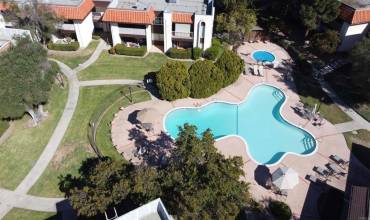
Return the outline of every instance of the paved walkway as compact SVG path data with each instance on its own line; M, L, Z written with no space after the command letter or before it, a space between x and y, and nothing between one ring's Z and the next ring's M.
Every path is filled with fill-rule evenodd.
M50 59L58 63L63 74L67 77L69 84L69 92L67 101L62 115L48 143L37 161L30 171L14 191L3 189L0 188L0 220L14 207L38 211L53 212L57 212L57 204L66 199L64 198L50 198L27 195L27 193L40 177L45 170L52 159L58 147L62 140L75 111L78 101L80 86L93 86L122 84L137 84L141 82L137 80L105 80L83 81L80 83L77 77L78 72L86 68L97 60L102 52L110 47L105 42L101 40L97 48L89 59L78 67L73 70L63 63L57 60ZM62 206L67 210L66 206Z
M322 88L337 106L351 118L352 118L353 122L349 122L336 125L336 126L340 132L344 132L356 130L361 129L365 129L369 131L370 131L370 123L361 116L355 111L351 108L338 97L335 92L332 88L327 82L323 81L319 81Z

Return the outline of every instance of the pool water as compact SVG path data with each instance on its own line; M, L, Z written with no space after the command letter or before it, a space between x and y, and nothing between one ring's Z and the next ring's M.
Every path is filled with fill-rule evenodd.
M275 57L271 52L259 50L260 51L257 51L253 52L252 56L254 60L262 62L274 62L276 58Z
M192 124L197 126L199 135L209 128L217 140L230 135L239 135L247 144L247 150L249 154L257 163L267 165L276 164L287 153L291 153L301 155L306 155L315 151L316 146L316 142L314 138L310 133L287 122L280 114L280 109L287 98L279 88L263 84L253 88L245 101L239 104L232 104L221 102L214 102L199 108L181 108L175 109L169 112L166 117L164 123L166 130L172 138L176 138L178 134L178 127L186 123Z

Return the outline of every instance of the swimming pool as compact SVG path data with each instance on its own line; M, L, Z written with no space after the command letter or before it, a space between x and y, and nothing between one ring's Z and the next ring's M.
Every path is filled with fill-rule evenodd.
M286 154L290 153L298 155L307 155L311 154L316 150L317 144L315 139L311 134L304 130L287 122L280 114L280 110L286 99L285 94L278 88L266 84L262 84L252 88L245 101L238 104L227 103L223 102L213 102L199 108L179 108L171 110L166 116L164 120L164 126L166 130L172 138L176 138L178 134L178 127L186 123L198 126L198 135L210 128L216 139L220 139L229 136L239 136L247 143L247 152L254 161L259 164L272 165L278 163Z
M274 62L276 58L272 53L267 51L261 50L257 50L252 53L252 58L257 61L264 62Z

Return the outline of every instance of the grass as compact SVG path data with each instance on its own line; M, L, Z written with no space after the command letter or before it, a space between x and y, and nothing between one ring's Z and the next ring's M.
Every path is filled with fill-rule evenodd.
M14 129L12 134L4 143L0 145L0 187L1 187L13 190L24 178L36 162L50 138L62 114L67 98L68 88L61 89L56 85L54 85L51 91L49 102L44 108L49 112L49 116L36 127L28 128L26 126L30 118L26 115L20 120L14 122Z
M106 51L101 54L101 55L97 61L86 69L79 73L79 79L82 80L112 79L131 79L142 80L147 73L158 71L161 66L169 60L169 58L163 54L157 53L151 53L144 58L137 58L115 55L111 55ZM187 66L190 66L192 62L184 61Z
M362 129L357 131L357 135L351 132L344 133L344 136L346 140L347 144L348 147L351 151L366 167L370 169L370 131L369 131Z
M6 216L2 219L5 220L54 220L61 219L55 214L57 213L49 212L44 212L29 210L17 208L13 208L10 212L8 212Z
M64 63L68 66L73 69L77 67L80 64L84 62L92 55L100 41L96 40L92 40L90 44L86 48L76 51L49 51L48 57L53 58L60 61Z
M122 87L123 86L101 86L97 87L85 87L80 89L80 95L76 110L71 122L62 142L49 165L39 180L30 191L30 194L41 196L53 197L58 196L64 196L58 186L59 181L58 176L69 174L77 175L81 162L90 157L94 157L95 154L91 148L87 136L87 127L91 117L97 107L109 94ZM104 138L100 137L103 135L107 135L106 127L99 131L99 140L108 143L107 138L110 138L110 135ZM107 144L102 150L106 154L113 155L113 148L109 149L111 145ZM134 100L141 101L142 95L138 96L134 95ZM107 123L110 119L107 114L108 118L104 118L102 123Z
M298 93L300 96L302 102L307 105L311 108L313 108L315 104L318 104L319 108L318 110L323 117L333 124L343 123L353 120L349 116L342 111L339 107L335 105L332 101L321 88L321 87L315 79L314 80L311 74L294 73L294 81L297 87Z
M1 137L3 133L7 130L9 126L9 122L8 121L0 120L0 137Z
M359 114L365 119L370 122L370 101L363 98L360 93L356 91L356 88L351 81L350 75L351 73L351 65L346 65L325 77L340 98L349 105Z

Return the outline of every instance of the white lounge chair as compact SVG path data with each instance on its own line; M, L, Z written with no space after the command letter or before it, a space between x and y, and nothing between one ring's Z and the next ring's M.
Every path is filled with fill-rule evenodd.
M253 65L253 75L258 75L258 66L257 65Z
M264 69L262 65L258 67L258 72L260 76L264 76Z

